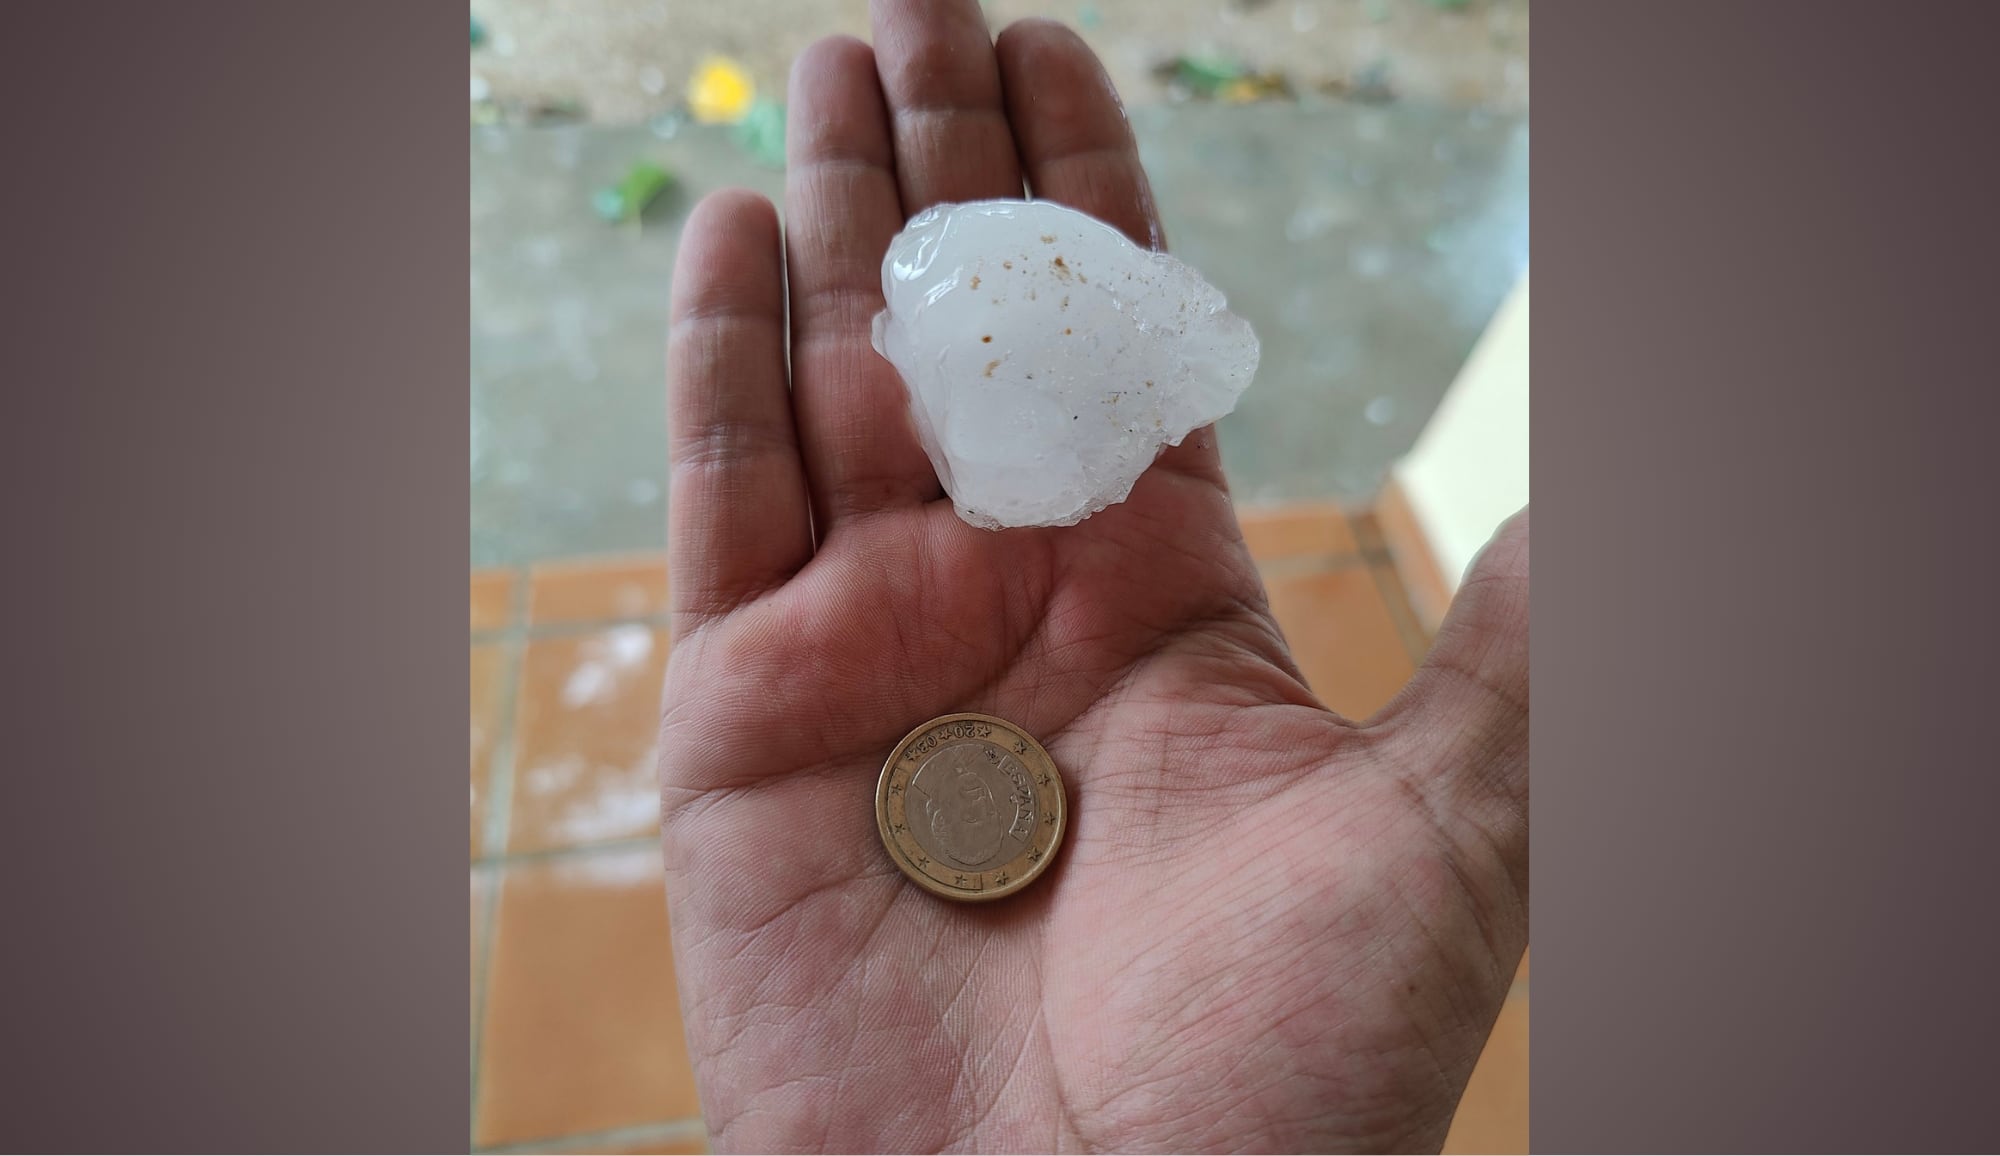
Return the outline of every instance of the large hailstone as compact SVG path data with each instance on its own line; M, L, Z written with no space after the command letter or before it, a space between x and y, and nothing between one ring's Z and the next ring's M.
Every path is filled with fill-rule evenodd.
M981 528L1070 525L1124 499L1159 451L1230 412L1255 373L1260 346L1248 323L1228 311L1224 295L1175 257L1139 248L1115 229L1081 212L1047 201L996 200L935 207L914 217L890 245L881 270L887 308L874 319L873 346L896 367L906 386L920 439L960 517Z

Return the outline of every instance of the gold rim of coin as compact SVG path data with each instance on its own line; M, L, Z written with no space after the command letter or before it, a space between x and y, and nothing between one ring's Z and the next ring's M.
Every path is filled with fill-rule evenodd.
M906 734L889 756L878 781L876 807L879 833L891 857L907 877L935 895L958 901L991 901L1015 894L1033 883L1049 866L1060 849L1067 827L1067 801L1063 779L1051 756L1031 734L1004 719L977 713L959 713L934 718Z

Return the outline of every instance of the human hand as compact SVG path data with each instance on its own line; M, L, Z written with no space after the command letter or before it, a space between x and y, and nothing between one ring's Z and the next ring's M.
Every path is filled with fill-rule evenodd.
M721 1151L1436 1149L1517 964L1527 937L1528 517L1509 522L1466 580L1430 659L1397 701L1363 725L1318 704L1289 656L1239 532L1210 430L1163 454L1124 501L1071 528L984 532L959 520L916 441L900 381L868 343L885 246L909 215L938 202L1033 194L1079 207L1144 242L1159 235L1146 180L1110 82L1081 40L1053 23L1021 22L992 43L974 0L893 0L875 5L876 49L846 38L819 42L799 57L792 79L785 236L761 197L717 193L688 222L673 290L671 548L674 630L662 722L663 846L683 1011L712 1143ZM998 714L1042 739L1071 785L1070 829L1056 863L1024 893L988 906L944 902L903 878L876 836L872 793L885 756L914 725L959 710Z

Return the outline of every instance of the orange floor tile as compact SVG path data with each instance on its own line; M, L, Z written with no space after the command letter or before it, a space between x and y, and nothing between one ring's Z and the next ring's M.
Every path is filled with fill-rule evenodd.
M704 1139L696 1138L677 1141L621 1143L601 1145L588 1144L562 1147L561 1151L579 1156L705 1156L710 1150Z
M1434 634L1439 628L1451 598L1450 586L1402 488L1392 479L1382 490L1375 507L1376 529L1405 586L1413 611L1426 630Z
M669 644L666 629L627 622L582 634L532 638L527 646L517 706L509 853L518 854L656 834L658 827L658 795L654 756L663 673Z
M668 646L665 558L651 555L537 565L518 583L513 570L474 573L471 660L472 966L476 1042L474 1144L550 1152L705 1152L675 995L658 853L648 840L658 829L653 760L658 701ZM1388 701L1412 672L1426 642L1371 518L1320 505L1243 511L1245 536L1264 571L1272 606L1310 684L1329 706L1363 718ZM1525 1151L1527 970L1525 959L1509 1008L1482 1059L1453 1128L1449 1151ZM481 838L492 822L500 823L490 844Z
M476 859L484 853L484 828L491 787L491 771L494 749L502 727L502 708L507 656L504 645L488 643L471 646L470 659L470 855Z
M503 629L510 622L516 578L512 570L481 570L471 574L470 629L475 632Z
M1517 992L1506 1004L1468 1084L1442 1150L1445 1154L1470 1153L1512 1154L1528 1152L1529 1034L1529 1001L1526 994Z
M476 1144L492 1146L698 1117L699 1110L676 997L659 851L643 847L575 856L561 856L508 866L501 872L476 1089Z
M530 576L529 622L534 625L638 619L664 615L668 610L668 579L664 554L546 564L535 567Z
M1328 558L1357 555L1359 548L1348 519L1339 506L1328 504L1239 509L1239 524L1253 556L1259 563L1293 559Z
M1326 705L1349 718L1365 719L1386 704L1404 685L1416 667L1408 642L1394 617L1376 573L1369 565L1353 565L1305 573L1266 573L1269 601L1307 683Z
M470 875L470 891L471 997L470 1012L474 1025L478 1023L478 1008L481 953L481 939L485 926L487 903L490 887L487 877L480 869L474 868Z

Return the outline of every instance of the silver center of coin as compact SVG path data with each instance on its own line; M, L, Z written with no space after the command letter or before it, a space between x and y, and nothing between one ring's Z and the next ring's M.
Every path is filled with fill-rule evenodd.
M973 869L994 861L1006 847L1009 857L1018 852L1035 830L1035 799L1026 769L1015 759L988 742L974 741L946 744L923 761L909 783L911 833L934 857Z

